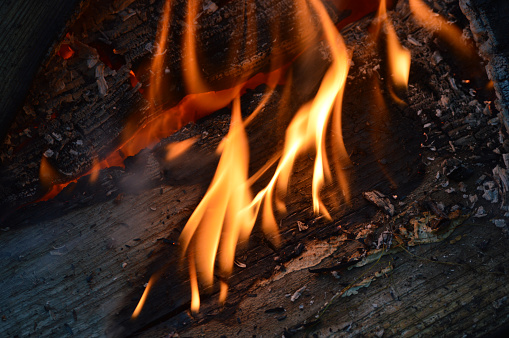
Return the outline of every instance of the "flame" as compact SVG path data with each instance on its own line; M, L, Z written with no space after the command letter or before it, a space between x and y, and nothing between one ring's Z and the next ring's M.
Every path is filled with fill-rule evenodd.
M195 31L197 25L195 21L197 16L199 1L187 1L187 7L186 24L187 28L184 35L183 56L184 80L188 93L201 93L209 91L208 88L203 79L199 67L198 57L196 49L195 38Z
M49 162L45 156L43 156L41 160L39 172L40 181L43 186L51 186L53 182L57 179L59 175L58 173Z
M141 298L136 307L131 317L132 320L136 319L139 315L145 303L149 293L154 283L157 278L156 275L152 275L143 293Z
M374 31L374 40L377 39L383 26L387 38L387 57L389 62L389 66L393 82L396 87L408 88L408 84L411 61L411 55L410 51L402 46L399 40L393 25L387 14L386 5L386 0L381 0L377 14L377 18ZM396 96L397 102L399 99Z
M99 172L101 168L99 161L98 162L97 158L94 158L93 163L92 169L90 171L90 175L89 182L92 184L94 184L97 180L99 176Z
M174 143L169 144L166 148L167 152L166 159L166 161L171 161L181 156L190 149L192 145L196 142L197 138L192 138L180 142Z
M388 59L390 64L390 67L393 78L394 84L397 86L402 86L406 88L408 84L411 60L411 54L409 50L401 46L394 28L390 22L387 26Z
M242 230L250 232L250 224L241 216L251 200L251 194L248 185L249 148L240 111L240 98L238 97L233 101L232 117L230 130L222 144L222 152L216 173L206 194L189 219L179 238L183 252L187 254L189 261L192 286L192 311L199 311L199 294L195 292L197 283L194 273L205 286L212 286L214 278L214 267L218 250L220 249L219 260L219 270L228 276L233 268L233 258L235 254L236 246L242 234Z
M440 37L447 41L450 45L454 47L454 50L461 52L466 55L470 55L471 51L467 44L465 42L462 37L462 31L457 27L451 24L441 16L433 12L425 3L420 0L409 0L409 3L412 13L419 24L428 29L437 32Z
M240 95L256 83L268 83L271 88L284 82L284 68L259 76L226 90L212 92L203 79L197 50L196 31L199 1L188 1L183 44L183 77L185 86L189 94L174 108L164 110L159 102L164 92L163 79L167 41L170 27L171 1L167 0L164 5L154 57L152 61L150 83L147 95L151 106L148 120L141 128L134 121L126 126L122 144L117 151L101 162L94 162L90 181L96 181L97 168L114 165L122 165L124 158L135 154L188 123L228 105L232 102L232 117L229 132L218 148L220 159L216 172L205 195L189 219L179 238L183 256L188 261L189 267L191 294L191 310L198 313L200 306L200 287L210 287L214 285L215 268L219 269L220 289L219 299L222 304L226 299L228 292L227 280L233 270L235 253L239 243L248 238L260 215L262 229L275 245L279 245L279 234L275 214L285 212L286 208L283 199L287 192L291 175L297 158L309 151L315 152L311 192L314 213L332 219L320 195L325 184L332 181L329 158L333 156L338 181L346 201L350 201L350 194L343 168L351 164L343 139L341 117L342 103L349 65L349 56L345 43L320 0L294 0L301 10L295 19L301 31L309 28L309 21L319 18L323 35L332 56L331 64L323 78L315 98L300 108L290 123L286 133L282 152L276 155L253 177L248 177L249 161L249 147L245 127L261 109L270 96L270 89L259 106L246 121L242 121L240 105ZM410 52L401 46L393 26L386 17L385 0L381 0L379 11L379 25L383 21L386 33L390 66L394 85L407 87L410 65ZM195 139L167 146L167 160L171 161L181 155L191 147ZM251 185L275 164L275 171L268 184L253 197ZM156 277L152 276L133 315L133 319L139 315ZM246 30L256 32L256 22L247 10L256 3L252 0L246 5ZM327 130L332 123L332 138L336 152L329 155L326 150ZM270 27L276 40L280 39L278 27ZM130 79L133 86L137 85L136 75L131 70ZM230 48L232 54L240 48ZM255 44L245 48L256 48Z
M153 103L162 96L162 82L163 78L161 75L164 71L167 39L169 32L169 27L171 8L171 0L166 0L164 5L162 17L159 23L159 35L157 41L157 46L154 59L152 60L150 82L150 86L148 92L148 98L151 103Z
M316 154L312 185L313 207L315 213L331 218L320 197L320 192L326 180L331 177L325 145L327 127L333 115L337 141L343 161L348 157L342 140L341 125L341 102L348 71L348 56L346 47L340 35L320 1L310 0L311 7L320 17L325 38L330 47L333 59L314 100L301 108L292 120L287 130L284 147L274 174L268 184L252 198L249 185L253 181L248 178L249 150L248 143L240 113L240 101L238 96L233 100L232 117L230 131L219 147L221 155L215 175L207 192L189 219L181 234L179 241L183 252L188 259L192 294L191 307L193 312L199 311L199 283L209 288L214 282L214 270L216 258L221 276L228 277L232 272L235 253L238 243L249 236L261 209L263 231L270 236L273 242L277 245L279 241L277 225L274 214L273 206L275 202L279 211L284 211L285 207L281 201L274 201L274 196L282 196L287 192L289 180L296 158L307 150L314 148ZM220 280L220 301L225 302L228 288L226 281ZM199 66L187 64L193 79L199 78L199 74L193 72ZM340 179L343 190L347 190L345 179ZM196 55L190 55L190 60L196 61ZM304 1L300 1L299 6L308 6ZM193 45L192 41L187 41L188 49ZM200 81L191 85L200 87ZM194 13L191 7L188 13ZM262 107L262 103L254 114ZM256 177L262 176L259 172Z

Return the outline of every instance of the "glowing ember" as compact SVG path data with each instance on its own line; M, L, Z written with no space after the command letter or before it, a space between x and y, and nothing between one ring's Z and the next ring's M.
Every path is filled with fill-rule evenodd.
M58 49L57 55L58 55L64 59L70 59L75 53L75 51L70 47L69 42L72 38L69 33L67 33L64 40L65 40L60 46L59 51Z

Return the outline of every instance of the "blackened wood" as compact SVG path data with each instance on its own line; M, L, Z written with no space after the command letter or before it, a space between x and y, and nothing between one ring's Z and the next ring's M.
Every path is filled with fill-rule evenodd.
M0 64L0 141L3 141L4 137L16 114L21 107L34 77L41 64L52 52L54 48L61 40L65 33L65 29L77 16L81 12L81 8L88 1L78 0L60 1L56 0L42 1L33 0L21 1L11 1L5 0L0 5Z
M497 107L500 112L503 121L507 132L509 132L509 36L507 33L507 23L509 19L509 2L501 0L460 0L461 9L470 21L471 30L479 47L479 51L487 63L487 73L489 77L494 83L498 98L497 103Z

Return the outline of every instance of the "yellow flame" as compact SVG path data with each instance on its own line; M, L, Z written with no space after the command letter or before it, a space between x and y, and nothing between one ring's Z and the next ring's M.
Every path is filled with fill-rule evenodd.
M332 64L323 79L317 94L310 107L308 125L308 138L307 142L314 142L316 153L312 186L313 209L316 214L320 213L329 218L331 217L323 204L319 195L325 179L329 174L329 169L325 147L325 133L333 111L337 114L341 114L339 109L334 110L334 105L341 102L348 71L348 67L349 59L346 47L342 38L327 13L321 2L316 0L311 0L310 2L313 8L319 15L325 35L327 41L331 51L333 59ZM340 151L345 154L344 144L339 143L338 146L344 148ZM337 116L336 121L342 118Z
M196 314L199 310L200 306L200 300L198 283L196 269L194 256L190 254L189 261L189 272L190 276L191 296L192 296L191 301L191 311Z
M409 50L401 46L394 28L390 22L388 22L386 27L387 31L388 54L388 58L392 75L393 81L396 86L402 86L406 88L408 84L409 75L411 62L411 54Z
M454 50L459 51L467 55L471 52L467 45L462 38L462 31L457 27L449 23L442 17L431 10L425 3L420 0L409 0L410 8L415 18L420 25L438 33L440 37L441 37L454 47Z
M246 220L239 216L242 210L246 209L251 200L251 194L247 184L248 178L249 150L248 143L240 113L240 98L238 97L233 101L232 118L229 132L222 144L222 152L216 173L206 194L189 219L179 238L183 252L187 251L191 261L196 260L196 271L190 270L191 274L195 273L206 287L213 284L214 267L218 250L221 249L218 259L220 272L228 276L233 268L233 261L241 230L246 224ZM197 304L194 291L192 304Z
M146 301L148 295L154 283L156 278L158 278L154 274L149 280L149 281L143 293L141 298L136 307L131 317L132 320L136 319L139 315Z
M320 197L320 192L326 181L331 176L326 148L326 130L332 117L336 144L343 164L349 161L342 137L341 126L341 102L348 72L349 57L343 40L320 1L310 0L310 7L320 18L325 38L330 48L333 60L330 67L326 73L314 99L300 109L290 123L286 133L285 144L274 174L265 188L252 198L249 186L253 182L248 177L248 143L240 113L240 101L238 97L233 101L232 118L229 133L218 148L221 154L217 170L207 192L189 219L180 236L181 248L188 258L192 294L191 307L193 312L199 311L199 284L210 287L214 281L214 269L217 257L218 268L223 277L228 277L232 272L235 253L238 242L248 237L251 232L261 208L262 229L277 246L279 242L278 229L274 214L273 206L274 202L280 211L285 211L284 203L278 200L274 201L274 196L284 196L288 189L288 185L296 157L313 148L316 154L313 173L312 192L314 212L331 218ZM191 33L193 22L188 18L188 30L185 47L188 56L185 67L188 72L186 81L191 90L200 89L200 76ZM220 281L220 301L225 302L228 288L226 282ZM339 180L345 196L349 196L348 189L343 175ZM196 7L189 6L190 19L196 15ZM269 92L253 115L257 113L268 99ZM300 1L300 6L307 6L306 1Z

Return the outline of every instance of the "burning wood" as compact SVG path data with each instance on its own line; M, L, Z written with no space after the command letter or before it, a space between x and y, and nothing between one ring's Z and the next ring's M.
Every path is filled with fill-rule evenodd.
M366 20L345 33L347 43L356 48L349 53L318 1L308 1L308 9L314 19L319 15L325 40L308 48L282 75L292 74L292 80L278 81L240 96L240 86L222 97L227 103L233 99L231 120L224 113L187 127L157 145L154 151L147 150L125 160L125 169L113 168L97 171L96 177L83 178L51 202L24 209L32 212L32 220L57 210L87 203L89 212L74 211L53 221L39 221L46 231L40 233L50 245L31 246L33 251L15 248L16 236L30 232L22 228L4 230L2 250L15 252L23 266L12 269L0 297L50 297L51 324L37 318L36 327L42 333L58 327L69 333L90 334L92 326L113 335L139 334L148 336L185 332L191 335L272 334L284 330L284 335L310 330L320 333L331 330L382 335L384 331L396 334L417 328L415 324L392 321L402 313L389 310L408 306L406 297L423 293L431 295L433 308L425 300L412 298L410 304L424 304L418 318L437 318L434 307L451 314L463 311L453 305L435 306L443 300L460 298L473 304L471 293L479 288L450 286L441 276L447 274L462 281L482 259L471 254L455 256L454 249L441 244L470 214L484 216L499 213L500 191L507 195L507 173L490 157L483 167L494 176L480 178L467 161L472 152L481 153L498 127L479 102L481 94L469 93L470 84L455 75L434 44L432 36L408 20L409 8L406 2L398 4L398 12L385 13L372 25L384 41L411 34L406 41L384 44L388 55L402 55L401 63L388 64L377 55L376 35L369 32ZM79 261L78 273L66 274L64 279L34 276L34 285L44 285L43 293L39 287L24 288L16 271L36 271L33 257L43 257L45 252L59 260L58 277L80 252L104 252ZM497 282L490 273L501 273L494 268L473 277L500 291L487 296L487 303L501 308L508 285ZM22 317L16 306L6 302L8 311L4 320L8 333L33 330L15 317ZM476 236L457 235L452 241L485 251L488 245L472 239L489 231L476 225ZM285 144L277 145L278 135L269 141L269 127L279 119L289 123ZM415 275L414 260L420 260L419 273L430 273L430 283L420 283L419 288L405 287ZM83 285L92 292L68 299L66 290ZM281 247L263 239L262 230L269 229ZM387 296L373 293L373 285L383 283ZM310 278L308 272L333 273L333 277ZM359 308L363 313L342 315L344 307ZM187 88L203 88L205 76L194 85L187 78ZM109 304L104 314L92 316L99 304ZM159 92L154 78L144 94ZM493 227L506 227L503 217L497 214ZM178 253L185 252L188 263L179 268ZM408 49L419 56L409 69ZM387 213L383 214L360 198L361 194ZM217 173L212 177L216 150L220 157ZM459 291L453 297L442 291L442 285ZM188 63L185 68L201 73L201 65ZM189 273L189 280L176 283L176 277ZM419 246L424 243L437 243L437 250ZM397 255L396 264L384 258L386 254ZM328 161L332 162L335 154L339 163L327 170ZM389 326L371 321L380 315ZM147 105L147 115L161 112ZM260 229L253 227L260 209ZM369 295L368 302L356 296L359 292ZM238 243L252 233L254 241ZM133 78L132 72L123 72L127 82ZM239 265L233 260L235 253L242 255ZM477 199L473 197L477 185L482 191ZM212 181L203 200L199 203L208 182ZM223 305L220 310L215 303L218 296ZM341 105L349 114L339 115ZM126 12L127 21L137 16ZM58 302L65 304L65 309L58 309ZM467 315L461 321L473 322ZM402 88L409 81L407 94ZM345 268L359 267L349 272Z
M67 60L53 57L45 74L58 90L34 92L26 104L26 110L36 112L37 122L26 122L21 114L1 152L4 164L2 178L9 182L1 193L4 208L36 200L42 196L46 189L40 187L37 181L26 180L38 171L31 163L41 161L38 152L53 151L54 156L47 159L60 175L53 183L58 184L70 181L90 171L96 158L103 165L121 165L124 158L134 154L191 121L219 109L220 105L210 106L210 102L220 98L224 106L235 96L231 91L220 93L212 99L207 96L192 101L176 109L172 109L191 89L183 77L186 62L196 57L202 62L200 72L211 91L234 87L234 93L243 87L252 88L261 83L274 81L269 72L268 78L256 79L251 83L244 82L255 74L276 69L288 63L303 51L303 42L315 41L320 34L316 18L312 19L306 29L296 30L295 17L300 15L292 0L256 5L250 19L258 29L240 30L238 21L248 9L241 2L230 1L215 7L194 8L197 26L197 48L186 59L183 54L193 51L175 43L189 38L193 32L186 28L185 17L187 9L184 2L174 3L170 30L159 29L170 34L159 36L172 44L152 43L157 29L154 25L165 2L136 1L131 4L129 16L115 16L114 20L106 20L108 9L121 14L130 2L122 2L122 6L102 6L100 19L87 21L86 14L71 30L73 34L66 42L79 55ZM343 25L377 9L378 0L367 0L360 2L338 2L323 0L335 23ZM134 77L143 84L142 90L149 92L148 101L138 93L139 87L133 88L126 86ZM160 83L166 95L154 95L149 91ZM20 126L29 131L36 130L35 135L18 135L16 128ZM49 81L42 76L34 85L43 87ZM61 141L49 141L53 132L63 136ZM151 130L154 138L146 139L146 133L137 130ZM139 133L136 141L130 141L134 133ZM153 57L157 65L146 62ZM91 5L89 10L95 13L97 8ZM95 78L89 82L91 70ZM71 102L74 108L70 111L67 107ZM208 108L198 102L208 102Z

